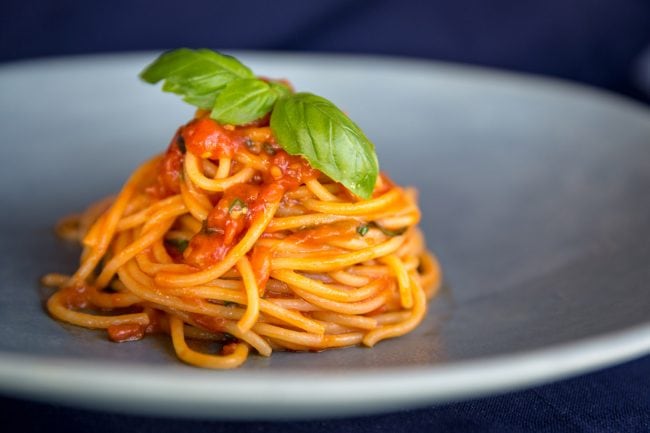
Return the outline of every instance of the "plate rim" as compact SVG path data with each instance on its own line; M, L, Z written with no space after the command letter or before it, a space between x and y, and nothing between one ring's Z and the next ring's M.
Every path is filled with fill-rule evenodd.
M511 352L504 355L418 367L396 367L350 372L325 371L318 373L307 371L291 372L284 370L236 370L220 377L218 372L199 370L175 371L170 381L170 368L158 366L126 366L118 370L115 362L101 362L32 355L20 355L0 350L0 390L4 393L40 400L48 399L83 407L153 415L239 419L296 419L370 414L509 391L588 372L638 357L650 352L650 322L638 326L525 352ZM604 104L612 104L650 119L650 111L646 105L619 94L563 79L472 65L463 65L433 60L365 54L315 53L269 51L225 50L236 55L264 58L280 56L289 59L337 59L352 62L377 62L435 70L439 73L461 75L471 80L479 79L519 86L552 87L567 91L580 98L590 98ZM40 68L52 62L65 63L129 60L155 56L160 51L138 51L125 53L108 53L27 59L0 63L0 74L27 68ZM304 385L305 378L326 393L310 393ZM229 387L230 395L217 392L207 382ZM107 366L119 376L105 374Z
M216 371L199 369L177 370L172 367L126 365L117 370L117 362L102 362L30 355L16 355L0 352L0 388L17 396L57 402L87 408L146 415L258 420L299 419L368 415L507 392L550 382L593 371L645 355L650 350L650 323L615 332L535 350L431 366L411 367L397 367L350 372L275 371L249 370L232 370L223 375ZM304 385L306 381L321 391L315 394ZM118 374L106 374L106 368ZM227 394L214 391L228 389Z

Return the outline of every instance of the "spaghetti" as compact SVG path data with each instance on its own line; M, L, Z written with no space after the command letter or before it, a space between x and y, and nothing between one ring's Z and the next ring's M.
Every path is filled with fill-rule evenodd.
M361 199L311 166L303 157L290 155L278 145L266 118L244 126L222 124L210 118L207 111L198 110L194 119L177 130L166 152L139 166L118 194L89 207L84 213L63 219L56 229L60 236L82 243L81 264L73 275L47 274L42 283L58 288L46 303L53 317L78 326L106 329L112 341L138 340L151 333L169 333L176 355L187 364L210 368L234 368L245 362L251 349L264 357L276 350L313 351L357 345L373 346L381 340L403 335L414 329L425 317L427 299L435 294L442 278L437 261L425 248L423 236L417 226L420 217L415 190L398 186L380 172L371 198ZM217 343L218 350L200 350L200 340Z

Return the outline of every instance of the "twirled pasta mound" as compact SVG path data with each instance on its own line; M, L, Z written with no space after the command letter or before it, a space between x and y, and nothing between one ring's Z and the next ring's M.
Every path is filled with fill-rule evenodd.
M420 216L414 189L398 187L380 172L371 197L364 201L314 168L301 156L290 155L277 144L267 119L245 126L222 125L199 109L195 118L178 130L166 152L139 166L117 195L94 204L82 214L66 218L57 226L61 237L79 241L83 247L80 266L73 275L47 274L43 284L59 288L48 300L47 309L57 319L88 328L105 328L113 341L137 340L150 333L169 332L178 357L189 364L211 368L236 368L248 358L250 348L267 357L275 350L314 351L362 344L370 347L383 339L400 336L414 329L424 319L427 301L439 288L441 276L437 261L425 248L423 236L417 226ZM198 339L219 342L217 351L201 351Z

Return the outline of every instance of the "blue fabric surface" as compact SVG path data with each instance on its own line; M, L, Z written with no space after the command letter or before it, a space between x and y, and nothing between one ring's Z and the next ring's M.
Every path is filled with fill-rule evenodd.
M174 48L180 46L197 47L356 52L412 56L476 64L562 77L621 92L647 101L648 95L643 93L637 71L642 53L650 47L650 3L646 0L492 0L488 2L477 0L321 0L317 2L297 0L250 0L243 2L204 0L173 1L115 0L108 2L91 2L80 0L3 0L0 18L0 61L27 57L95 52Z
M650 432L650 356L613 368L544 386L503 395L389 414L355 418L290 422L228 422L196 420L165 419L73 409L52 404L37 403L0 397L0 430L31 432L43 431L88 432L99 433L118 432L143 433L200 432L309 432L313 433L354 432L468 432L491 432L498 433L521 432L559 433Z
M207 0L146 2L141 0L117 0L106 2L63 0L3 0L0 17L0 62L38 56L169 48L177 46L373 53L411 56L484 65L561 77L619 92L647 102L648 94L641 83L650 83L650 65L645 79L639 75L644 56L650 57L650 0L490 0L433 0L429 1L359 0L218 2ZM459 432L650 432L650 356L600 372L506 395L372 417L290 423L230 423L160 419L95 412L7 398L0 399L0 431L41 431L57 427L69 432L170 432L174 431L311 432L442 431Z

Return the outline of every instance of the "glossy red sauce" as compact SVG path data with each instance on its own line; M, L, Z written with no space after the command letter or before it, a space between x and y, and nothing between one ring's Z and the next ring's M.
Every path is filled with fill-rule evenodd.
M229 344L225 344L222 348L221 354L225 356L233 354L235 352L238 345L237 343L227 343Z
M219 333L224 332L224 326L226 322L226 319L204 315L196 313L190 314L194 322L202 328L215 333Z
M165 154L161 162L157 177L155 183L147 188L148 193L160 199L176 194L180 193L180 183L184 156L181 150L182 142L182 138L179 130L171 141Z
M241 238L254 221L259 218L269 204L279 201L285 191L278 183L256 185L245 183L236 185L225 191L222 197L209 214L203 231L192 238L184 256L186 263L203 268L219 262Z
M272 251L268 248L256 246L253 249L250 259L252 268L255 275L258 288L263 290L270 277L272 253Z
M111 325L107 328L109 339L115 342L119 342L134 341L142 339L145 335L146 327L139 324L133 323L124 323L126 324Z
M256 173L249 182L236 185L223 192L211 195L214 207L204 222L204 229L193 237L181 258L173 254L174 259L199 268L204 268L219 262L244 235L253 222L262 214L268 204L281 200L284 193L294 190L311 179L317 178L320 173L311 167L303 157L290 155L278 146L268 125L268 116L248 125L239 127L223 126L203 113L198 117L179 129L162 160L156 182L147 190L156 197L162 198L179 193L185 151L190 152L200 158L215 160L222 158L234 158L239 152L248 152L262 162L265 168ZM250 254L258 283L262 288L268 279L270 263L270 253L259 250ZM241 168L238 161L232 161L231 174Z
M281 149L277 149L267 160L269 169L263 173L263 181L266 183L276 183L280 185L287 191L291 191L296 189L307 181L318 177L319 172L311 167L305 159L299 156L290 155L285 151Z
M89 303L88 288L86 285L77 285L73 286L68 286L61 289L60 293L62 297L62 301L68 309L79 309L88 307Z
M287 239L293 243L308 246L314 249L321 245L330 243L332 240L341 239L348 239L356 236L359 223L355 221L342 221L339 222L298 231L294 233Z
M244 141L244 137L235 130L230 130L221 125L214 120L207 117L202 117L191 121L183 128L181 133L188 151L201 158L218 159L224 157L232 158Z

